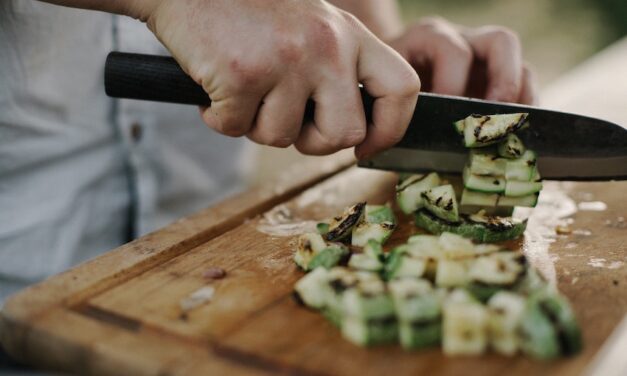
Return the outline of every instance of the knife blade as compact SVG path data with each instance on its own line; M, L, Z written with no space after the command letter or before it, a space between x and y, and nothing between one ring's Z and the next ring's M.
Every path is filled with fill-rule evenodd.
M434 171L446 173L460 173L466 163L468 156L468 149L463 146L462 137L454 130L453 122L464 118L472 114L482 114L486 115L527 112L530 126L517 132L524 144L538 153L538 167L543 178L555 180L627 180L627 129L607 121L585 116L522 105L426 93L421 92L415 112L407 131L402 140L392 148L358 163L363 167L410 172L423 172Z
M468 149L463 147L462 138L455 131L452 123L473 114L487 115L526 112L531 126L517 133L527 147L536 151L538 155L538 166L543 178L558 180L627 180L627 130L619 125L606 121L589 117L528 106L427 93L420 93L414 115L406 133L400 142L392 148L359 163L362 167L411 172L435 171L446 173L461 173L467 159ZM201 87L192 80L171 57L113 52L107 58L105 66L105 90L108 95L114 97L200 105L210 105L210 99ZM367 118L371 115L374 100L362 88L362 97ZM313 119L314 103L309 100L304 115L304 122Z

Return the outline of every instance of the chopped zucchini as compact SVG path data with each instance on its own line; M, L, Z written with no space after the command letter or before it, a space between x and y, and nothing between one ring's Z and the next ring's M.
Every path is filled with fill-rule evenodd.
M458 134L463 135L464 133L465 123L465 119L463 119L453 123L454 127Z
M470 154L469 167L470 173L483 176L504 176L506 167L506 160L497 156L493 154L487 154L476 152Z
M520 158L512 160L508 160L506 163L506 168L505 177L508 181L512 180L523 181L530 181L534 176L536 170L537 158L536 153L530 150L526 150Z
M366 214L365 221L369 223L375 223L380 224L385 223L389 223L396 224L396 219L393 212L391 207L386 205L366 205Z
M557 293L551 292L544 290L534 295L530 299L538 302L539 308L549 319L555 328L562 354L568 356L573 355L581 351L582 347L581 331L568 301L565 297Z
M437 217L449 222L459 222L459 216L456 198L452 185L448 184L448 185L439 186L422 193L425 208Z
M399 339L402 347L406 349L418 349L437 345L441 342L442 332L442 325L439 319L425 322L420 321L412 322L399 322Z
M352 230L351 243L354 246L364 247L369 240L374 240L380 243L384 243L388 240L396 226L393 222L374 223L366 222L365 221L356 225Z
M445 304L443 312L443 336L442 343L444 353L448 355L478 355L484 353L487 346L487 325L488 317L486 309L480 304L472 303L455 302Z
M505 192L505 196L510 197L521 197L528 196L534 194L538 192L542 189L542 182L533 182L535 181L526 182L510 180L506 182Z
M316 228L316 229L319 234L324 236L325 235L328 233L330 225L328 223L320 222L322 223L317 223Z
M437 173L432 173L425 175L413 175L398 185L396 189L397 201L399 207L405 214L409 214L423 207L423 202L422 193L440 184L440 179Z
M440 247L439 236L419 234L421 235L415 235L409 238L406 247L408 253L410 253L416 257L420 257L437 259L443 257L442 251Z
M471 173L468 166L464 168L463 177L464 187L469 190L486 193L501 193L505 191L506 182L504 177L500 176L484 176L476 175Z
M485 219L481 221L476 216L475 220L469 220L470 216L463 216L461 223L451 223L444 221L430 213L424 210L420 210L416 214L414 218L415 225L433 234L440 234L444 232L451 232L474 240L480 242L498 242L517 238L525 231L527 221L520 222L509 218L489 217L493 219Z
M471 240L451 232L443 232L438 239L440 249L444 256L450 259L457 259L471 257L475 255L475 246Z
M343 316L343 295L345 291L356 286L360 280L357 274L346 268L340 267L336 267L329 270L327 275L326 282L322 287L325 298L325 305L332 314Z
M539 193L535 193L530 195L518 197L499 196L497 203L497 206L502 207L513 207L517 206L524 207L535 207L538 201Z
M426 322L439 319L441 313L440 302L428 280L415 278L403 278L393 280L388 284L393 301L397 318L402 322Z
M374 240L369 240L364 249L363 253L357 254L354 253L351 257L348 264L349 267L360 270L364 270L376 272L382 270L384 265L383 261L384 257L381 244Z
M386 285L382 280L372 280L365 282L361 282L354 287L346 290L343 295L343 313L347 316L365 319L380 318L388 317L394 315L394 304L387 290Z
M483 303L485 303L493 296L498 292L503 290L502 286L491 285L478 282L470 282L466 287L465 285L465 290L469 292L475 299Z
M362 202L347 208L342 215L334 218L329 225L328 231L325 235L326 240L333 241L338 241L346 239L351 233L354 226L363 221L365 214L365 209L366 203Z
M314 257L323 250L327 248L327 244L320 234L314 233L306 233L299 236L297 243L297 247L294 256L295 263L304 270L310 270L309 264Z
M317 309L320 309L324 307L326 302L326 295L325 297L323 286L326 282L328 271L324 268L317 268L300 279L295 285L295 292L301 301L309 307Z
M304 270L312 270L321 267L328 269L335 266L339 264L348 257L350 252L348 250L343 244L337 243L333 244L319 252L311 259L309 263Z
M468 189L464 189L462 195L460 203L461 206L469 206L488 207L492 207L496 206L498 199L499 195L494 193L485 193L474 191Z
M484 257L480 257L473 261L470 267L469 275L472 280L483 284L503 286L511 286L524 274L526 262L523 253L509 252L500 252L492 253Z
M391 343L396 342L398 337L398 325L394 317L392 316L387 318L366 320L353 317L345 317L342 321L341 329L343 337L352 343L363 346L367 346Z
M407 252L407 248L403 248L402 252L397 251L389 257L386 263L384 271L384 276L387 281L395 278L410 277L419 277L423 276L427 268L428 260L422 257L417 257Z
M528 113L516 113L514 114L488 115L472 115L466 118L464 124L464 142L465 146L470 148L486 146L503 140L507 135L519 129L525 122L528 116Z
M500 291L490 298L488 305L489 318L488 321L488 334L491 347L497 352L504 355L511 356L515 354L518 350L518 336L517 332L518 326L525 308L525 298L520 295L506 291Z
M460 260L459 261L449 260L439 260L437 264L435 283L439 287L458 287L465 286L470 280L468 272L468 262Z
M552 324L550 319L543 312L536 299L528 299L520 320L518 331L519 339L519 346L524 353L538 359L550 359L556 357L561 353L556 330Z
M512 159L521 157L526 150L524 145L520 139L520 138L510 132L504 140L499 143L498 147L498 151L499 155L505 158Z

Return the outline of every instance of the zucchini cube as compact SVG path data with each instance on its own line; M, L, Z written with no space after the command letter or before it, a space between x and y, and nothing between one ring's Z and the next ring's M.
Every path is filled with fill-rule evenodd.
M428 280L412 278L403 278L394 280L389 283L389 287L393 301L397 318L402 322L426 322L439 319L441 312L441 302Z
M438 318L437 320L424 322L419 321L415 322L399 322L399 339L402 347L406 349L418 349L433 346L440 344L442 337L442 323Z
M489 320L488 321L488 334L491 347L497 352L503 355L510 356L514 355L518 350L518 336L517 331L525 306L526 301L524 297L520 295L505 291L500 291L491 298L488 303Z
M367 346L394 343L398 340L398 324L393 316L381 319L375 319L367 320L348 316L343 319L341 327L343 337L354 344L362 346Z
M481 304L475 303L451 302L444 305L443 318L443 350L446 355L478 355L485 352L487 345L487 311Z

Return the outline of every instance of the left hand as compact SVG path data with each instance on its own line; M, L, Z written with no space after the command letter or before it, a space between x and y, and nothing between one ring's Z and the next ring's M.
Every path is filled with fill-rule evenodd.
M392 47L398 51L417 71L421 79L423 90L443 94L474 97L497 101L533 104L537 103L537 91L532 72L522 59L522 50L520 42L516 34L508 29L497 26L485 26L477 28L464 28L439 18L427 18L407 28L402 35L388 43Z

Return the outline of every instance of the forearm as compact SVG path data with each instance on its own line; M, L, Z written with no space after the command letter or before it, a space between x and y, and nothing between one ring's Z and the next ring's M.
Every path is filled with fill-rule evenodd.
M403 30L403 23L400 16L397 0L328 0L333 4L359 18L375 35L384 40L389 40L401 34Z

